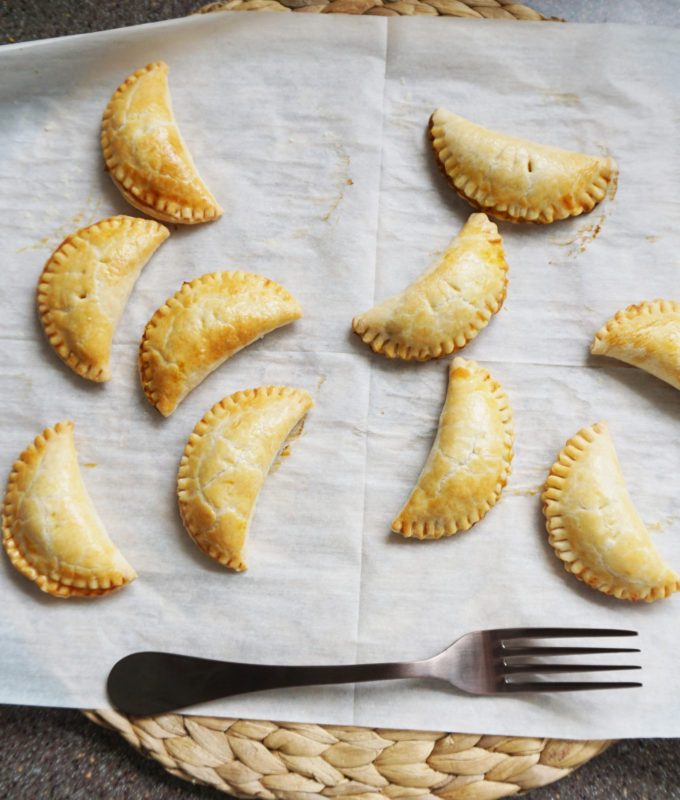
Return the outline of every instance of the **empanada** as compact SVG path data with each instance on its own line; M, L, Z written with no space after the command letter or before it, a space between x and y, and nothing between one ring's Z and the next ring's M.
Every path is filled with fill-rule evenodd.
M168 416L190 391L226 360L247 345L271 331L300 317L302 312L298 302L279 284L261 276L240 271L227 271L207 274L183 285L179 291L156 311L146 327L140 347L139 366L142 385L149 400L164 416Z
M74 424L66 422L44 430L16 461L11 472L3 506L3 543L13 565L46 592L58 597L82 596L93 597L108 594L133 580L137 575L109 538L81 479L72 433Z
M275 456L288 436L314 403L306 390L277 386L266 386L235 393L216 404L197 424L188 441L179 467L177 487L180 512L185 528L199 548L216 561L237 571L246 570L246 545L250 524L258 494Z
M167 80L168 65L159 61L138 70L127 78L114 93L103 114L101 142L106 168L114 182L128 202L143 212L162 221L191 224L214 220L223 214L221 208L200 177L178 128L173 114Z
M125 216L116 216L93 224L66 238L46 263L38 283L37 296L39 315L49 342L63 361L84 378L99 382L110 380L110 353L113 336L133 287L142 270L157 248L169 235L168 228L155 221Z
M442 108L437 108L430 118L429 128L437 164L453 188L474 207L498 218L518 222L547 223L588 212L605 197L608 185L617 176L617 164L612 158L585 155L560 148L538 144L509 136L475 124Z
M437 260L433 262L419 278L400 293L352 319L353 330L376 352L406 360L426 360L454 352L469 342L500 308L506 295L507 269L501 238L496 225L484 213L471 214L463 228Z
M661 299L628 306L625 310L619 311L599 330L595 334L590 349L592 353L612 357L642 369L680 389L680 302Z
M651 601L666 597L680 588L680 578L663 561L638 515L627 490L607 424L600 422L581 430L567 442L552 467L542 497L550 543L566 569L592 588L621 599Z
M497 501L510 473L514 438L514 427L511 407L504 391L485 369L475 362L456 357L450 363L448 389L435 440L411 496L392 525L392 530L407 537L438 538L467 529L480 520Z

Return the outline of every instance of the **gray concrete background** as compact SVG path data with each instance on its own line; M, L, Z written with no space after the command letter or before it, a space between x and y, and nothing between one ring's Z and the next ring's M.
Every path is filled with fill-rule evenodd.
M118 733L100 728L75 710L10 706L0 706L0 799L13 800L168 800L217 800L226 796L211 788L196 786L171 776L159 764L140 755ZM537 800L680 800L680 739L622 740L564 780L529 793L528 798ZM113 0L104 3L91 0L0 0L0 44L107 29L185 16L201 6L201 0ZM526 4L545 15L576 22L622 22L680 27L680 0L525 0Z

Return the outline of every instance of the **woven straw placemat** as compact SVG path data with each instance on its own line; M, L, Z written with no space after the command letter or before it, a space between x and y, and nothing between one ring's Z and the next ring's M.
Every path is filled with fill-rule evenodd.
M111 710L83 711L92 721L118 732L137 750L159 762L169 772L181 778L209 786L238 797L268 800L324 800L341 796L344 800L436 800L492 800L529 791L560 779L606 749L611 742L603 740L584 741L496 736L306 724L294 724L177 714L167 714L144 718L127 716ZM548 19L527 6L507 0L221 0L199 8L197 13L254 10L383 15L433 15L492 19L543 20Z

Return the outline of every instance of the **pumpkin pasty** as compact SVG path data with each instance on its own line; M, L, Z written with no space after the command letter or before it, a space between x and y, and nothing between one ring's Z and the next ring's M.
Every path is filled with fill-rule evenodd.
M515 222L547 223L588 212L605 197L608 185L617 175L617 163L611 158L585 155L556 147L537 144L484 128L440 107L431 115L429 128L437 164L453 188L473 206L498 218Z
M168 416L186 395L227 359L244 347L271 331L300 317L302 312L298 302L279 284L262 276L238 271L228 271L208 274L184 284L178 292L156 311L146 327L140 347L139 364L142 385L149 400L164 416Z
M221 216L222 210L200 177L175 121L167 81L168 66L163 62L156 62L134 72L117 88L103 114L101 143L107 171L127 201L143 212L162 221L191 224L213 220Z
M457 357L450 363L448 389L435 440L413 492L392 525L392 530L408 537L437 538L470 528L497 502L510 474L514 433L512 411L504 391L485 369L475 362Z
M180 463L177 486L179 507L184 526L198 547L216 561L237 571L246 570L246 547L249 528L257 497L274 458L288 436L313 404L311 396L304 390L278 386L267 386L238 392L220 401L198 422L189 438Z
M542 498L550 543L568 571L593 588L622 599L651 601L666 597L680 588L680 579L661 559L634 507L626 487L607 424L600 422L581 430L567 442L551 469Z
M680 389L680 303L662 299L646 301L617 312L595 335L590 349L592 353L612 357L642 369Z
M93 597L108 594L133 580L137 575L109 538L81 479L72 433L74 424L66 422L44 430L16 461L11 472L3 507L3 543L13 565L46 592L58 597L82 596Z
M484 213L472 214L461 231L450 243L442 255L413 283L401 292L353 319L352 328L375 352L402 359L423 361L454 352L469 342L500 308L506 295L507 270L501 238L496 226Z
M49 342L66 364L83 377L98 382L110 380L111 375L109 361L113 336L133 287L142 270L159 245L169 236L168 228L155 221L125 216L116 216L96 223L66 238L47 262L38 282L37 299L40 318Z

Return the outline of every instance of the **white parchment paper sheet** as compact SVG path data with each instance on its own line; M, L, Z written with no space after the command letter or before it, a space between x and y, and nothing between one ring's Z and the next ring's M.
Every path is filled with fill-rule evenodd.
M216 15L0 49L0 224L4 245L0 364L3 474L38 432L61 419L72 419L83 479L114 541L140 574L128 588L99 601L62 601L43 595L2 559L0 702L104 708L106 674L117 658L137 649L159 649L235 660L283 663L332 663L419 658L436 653L466 630L509 625L581 625L638 628L645 688L623 692L480 699L421 682L302 689L245 696L202 707L211 714L283 720L562 737L677 736L677 596L651 605L623 604L591 590L566 573L547 545L539 490L560 447L581 427L607 418L633 500L664 558L680 569L676 492L678 392L641 371L587 354L593 332L618 309L645 299L678 297L679 97L674 80L680 69L679 33L655 28L253 14ZM513 475L497 507L469 531L439 542L408 542L390 533L390 524L411 490L432 442L445 390L448 359L422 364L396 363L375 355L350 332L351 317L413 281L458 231L471 211L436 171L426 134L428 116L437 105L508 133L581 151L613 154L622 169L617 193L587 216L541 228L500 223L510 269L508 297L501 311L461 355L481 361L503 385L514 407L517 433ZM105 175L98 140L100 115L114 89L129 73L155 59L167 60L175 114L201 173L226 210L216 224L172 231L137 283L115 337L110 383L91 386L64 367L46 342L35 309L35 285L46 259L68 233L114 213L134 214ZM232 575L202 555L185 534L176 509L174 475L192 426L213 403L235 390L271 383L306 387L317 400L301 435L265 482L252 523L248 572ZM137 373L137 345L147 319L185 280L230 267L256 272L278 280L300 300L305 317L244 350L195 389L169 419L162 419L142 396Z

